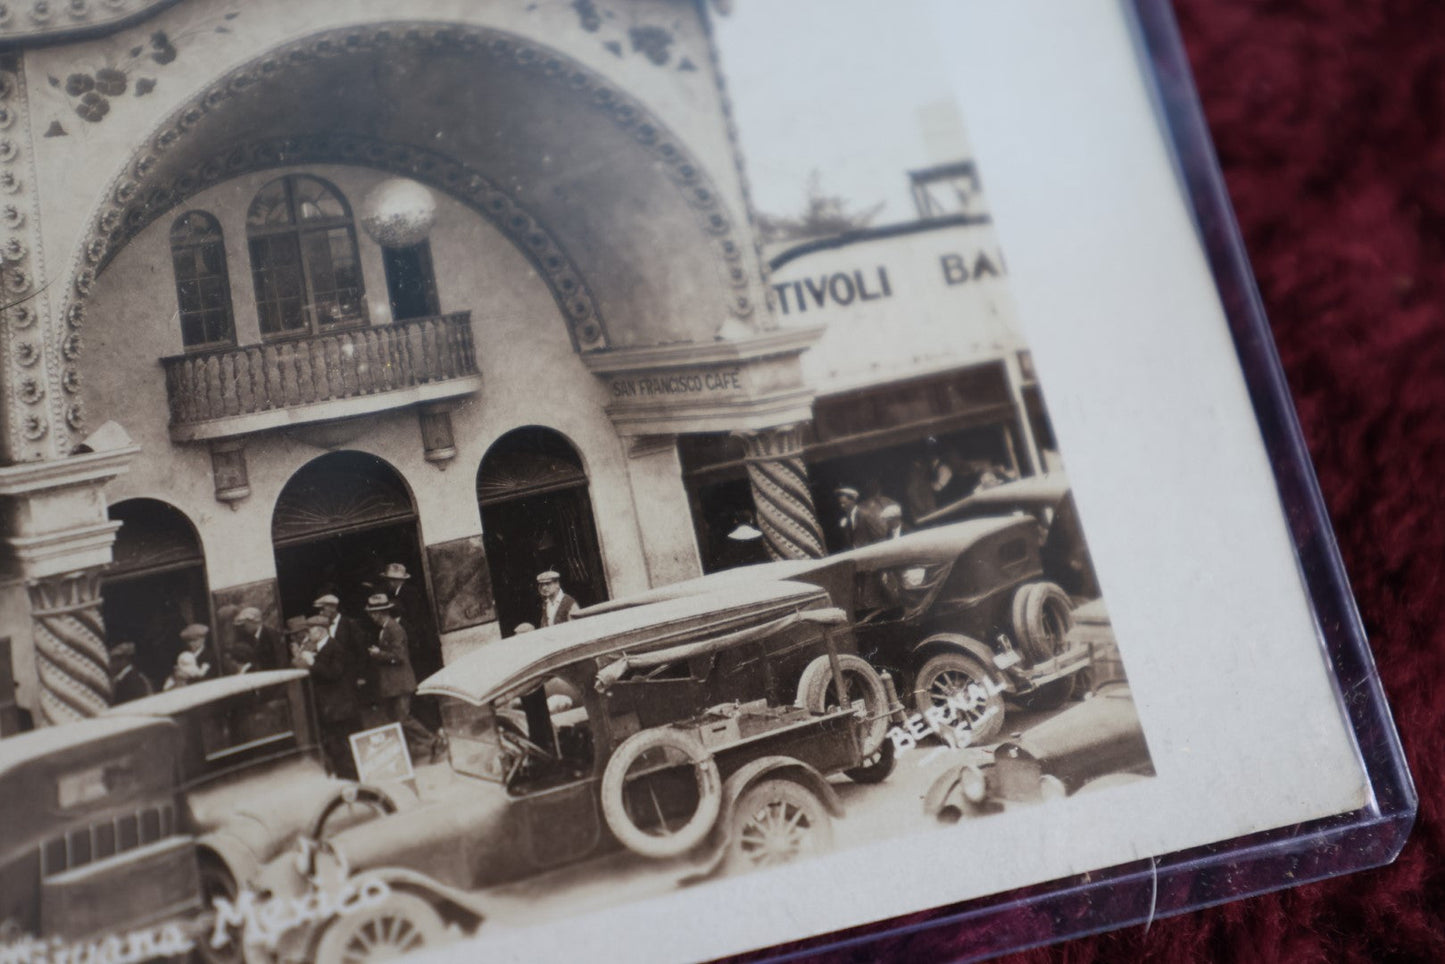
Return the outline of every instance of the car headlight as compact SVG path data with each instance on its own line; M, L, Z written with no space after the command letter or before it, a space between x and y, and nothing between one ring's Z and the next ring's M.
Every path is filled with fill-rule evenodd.
M976 805L983 803L987 796L987 781L985 775L979 768L971 766L964 769L960 775L960 790L964 798L969 802Z

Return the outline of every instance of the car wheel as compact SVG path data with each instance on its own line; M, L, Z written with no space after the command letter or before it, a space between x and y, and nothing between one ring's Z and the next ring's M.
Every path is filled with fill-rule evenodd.
M1067 632L1072 626L1072 601L1062 588L1051 582L1034 582L1020 587L1015 594L1012 609L1014 638L1030 662L1037 663L1050 659L1063 651Z
M681 855L703 841L714 826L721 808L722 786L718 767L711 754L696 736L684 730L668 727L659 727L638 732L626 740L613 752L604 771L600 793L604 817L614 836L629 849L643 857L666 858ZM628 806L628 784L683 766L691 766L696 782L697 802L692 814L679 825L662 814L662 803L649 785L642 788L648 801L642 810L645 826L635 819ZM634 766L645 772L633 774Z
M864 757L872 757L887 740L889 706L886 687L878 671L863 658L850 654L839 654L839 664L855 707L860 696L868 721L859 734ZM806 667L798 683L797 703L817 715L839 705L830 657L824 655L816 658Z
M865 758L863 765L843 771L853 782L866 785L881 783L889 777L895 768L895 751L893 741L885 738L883 743L873 755Z
M216 914L217 901L223 900L234 905L239 892L239 888L231 872L220 859L211 854L203 854L199 863L199 881L205 914ZM195 947L198 958L205 964L239 964L244 958L241 926L231 926L228 932L231 940L220 948L213 947L209 938L196 941Z
M727 868L731 872L785 864L801 857L823 854L832 849L833 839L832 821L824 805L815 794L793 780L779 778L764 780L749 788L739 799L732 812L728 849Z
M384 901L372 906L339 915L323 932L314 958L320 964L364 964L386 961L441 943L446 935L446 927L438 912L425 900L413 894L393 891Z
M935 707L951 705L961 724L965 725L971 733L971 743L975 745L987 743L1002 730L1005 712L1003 696L990 674L981 662L969 655L953 651L945 651L930 658L920 667L915 677L914 698L916 710L923 714Z

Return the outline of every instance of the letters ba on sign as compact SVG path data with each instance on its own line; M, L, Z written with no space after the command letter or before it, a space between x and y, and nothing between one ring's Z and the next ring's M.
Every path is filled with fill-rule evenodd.
M609 379L608 393L614 402L644 403L652 401L693 399L708 400L745 396L746 389L742 367L736 365L617 375Z
M1000 251L990 246L947 244L928 244L932 239L907 238L899 239L884 238L805 255L776 270L772 287L778 311L782 316L795 316L825 310L848 309L871 304L879 306L921 298L931 298L941 291L971 289L986 281L1001 278L1006 271ZM861 259L866 266L856 266Z

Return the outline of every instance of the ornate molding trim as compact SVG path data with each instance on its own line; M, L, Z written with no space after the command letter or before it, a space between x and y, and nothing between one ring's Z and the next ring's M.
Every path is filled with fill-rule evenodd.
M77 341L95 278L125 242L161 214L202 188L261 166L289 166L319 158L376 167L433 185L475 208L515 240L541 270L571 325L580 352L607 348L605 330L595 302L566 251L528 211L476 171L434 152L342 135L283 138L210 160L162 185L146 184L162 155L187 139L202 119L264 78L280 76L288 67L363 52L460 50L501 59L545 83L557 85L603 114L641 146L680 193L715 250L723 279L733 293L728 309L735 318L751 319L756 309L749 291L755 280L744 261L751 233L734 225L704 169L670 130L641 104L590 69L553 50L517 35L481 26L403 21L361 25L325 31L278 47L223 76L168 117L108 187L107 200L93 218L73 263L64 315ZM81 426L67 423L71 438Z
M0 3L0 44L7 47L21 43L49 42L111 32L148 17L173 4L178 0L21 0L17 2Z
M70 398L65 386L78 385L78 376L68 371L62 375L60 349L49 336L51 321L47 293L40 280L45 272L36 227L40 224L25 74L20 56L0 53L0 322L0 351L9 363L4 377L7 396L6 448L13 461L31 461L54 453L54 424L65 425Z

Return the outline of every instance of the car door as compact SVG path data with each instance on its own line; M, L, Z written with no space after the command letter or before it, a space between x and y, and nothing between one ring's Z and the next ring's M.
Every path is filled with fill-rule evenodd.
M537 868L550 868L588 857L598 849L602 834L598 801L600 780L594 775L575 782L533 791L518 799L515 805L522 810L522 825L525 836L523 847L527 859Z

